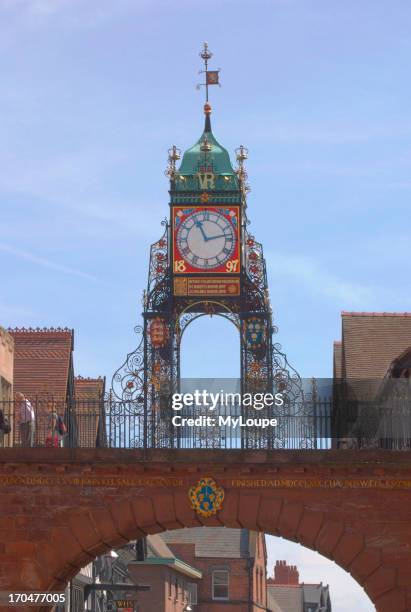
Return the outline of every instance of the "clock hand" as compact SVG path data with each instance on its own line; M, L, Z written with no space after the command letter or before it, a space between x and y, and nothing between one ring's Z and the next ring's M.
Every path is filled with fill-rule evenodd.
M223 238L227 237L223 234L219 235L213 236L210 237L207 237L206 240L207 241L219 238Z
M202 222L198 221L196 221L196 226L199 228L204 240L206 241L208 240L207 236L206 236L202 226Z

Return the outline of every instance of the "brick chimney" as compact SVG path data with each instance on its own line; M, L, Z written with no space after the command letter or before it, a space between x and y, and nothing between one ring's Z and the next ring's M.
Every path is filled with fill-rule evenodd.
M276 564L274 568L274 579L270 581L271 584L286 585L299 585L299 573L296 566L291 566L287 564L285 560L280 561L276 561Z

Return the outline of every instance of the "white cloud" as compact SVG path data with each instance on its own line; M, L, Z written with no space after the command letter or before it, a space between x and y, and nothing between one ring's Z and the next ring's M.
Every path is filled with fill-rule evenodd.
M294 283L295 285L299 284L318 295L335 300L344 305L344 308L365 307L375 300L375 292L373 288L343 279L327 270L312 257L267 252L266 256L268 261L268 269L272 276Z
M52 206L54 215L59 206L73 212L80 217L105 222L108 230L112 231L113 224L124 230L152 236L153 228L157 229L159 221L164 217L164 204L145 201L144 207L138 207L137 203L122 196L115 198L112 189L109 197L104 189L105 181L116 173L119 165L126 160L126 152L117 150L112 149L86 149L59 157L30 160L30 164L23 158L3 155L0 164L2 168L0 179L0 188L5 194L24 195L36 199L44 205Z
M97 278L83 271L74 269L57 263L48 259L36 255L13 247L4 243L0 243L0 251L13 255L19 258L24 259L34 264L65 274L82 278L87 280L96 281Z

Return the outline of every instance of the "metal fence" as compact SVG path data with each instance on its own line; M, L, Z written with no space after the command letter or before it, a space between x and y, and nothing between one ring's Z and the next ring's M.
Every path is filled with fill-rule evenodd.
M274 409L247 410L234 403L219 406L213 411L202 411L197 408L175 411L166 403L159 409L145 414L141 403L134 401L116 402L108 400L94 401L77 400L70 403L45 401L36 398L30 401L30 411L18 401L0 402L0 447L51 447L94 448L98 447L131 449L136 448L271 449L378 448L400 450L411 450L411 413L409 401L398 401L383 405L371 402L358 402L354 405L334 405L331 399L317 399L306 404L303 411L296 413ZM33 418L27 421L29 412Z
M80 447L94 447L108 446L107 435L105 423L105 405L103 400L95 401L78 400L69 403L59 400L49 399L45 400L36 397L27 401L6 401L0 402L0 447Z

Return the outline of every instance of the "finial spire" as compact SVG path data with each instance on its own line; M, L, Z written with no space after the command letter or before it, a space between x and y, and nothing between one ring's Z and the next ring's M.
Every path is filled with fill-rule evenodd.
M208 85L210 84L208 81L208 62L214 54L209 50L208 43L204 42L202 51L201 51L199 55L203 59L204 63L205 70L204 71L200 71L200 73L205 73L206 75L206 80L205 84L206 92L206 104L208 101ZM218 71L213 71L217 73L217 84L218 82Z
M213 55L208 47L208 43L205 42L202 49L199 54L204 62L204 70L200 70L200 74L205 74L206 76L205 83L201 83L197 85L197 89L200 89L200 87L206 87L206 105L208 102L208 85L220 85L219 79L220 69L216 70L208 70L208 64L209 60L213 57Z
M219 80L219 73L220 69L212 71L208 70L208 61L212 58L213 54L210 50L207 42L204 42L202 50L199 55L203 59L204 63L204 70L200 70L200 74L205 74L205 83L198 84L197 87L199 90L203 85L205 88L206 96L204 108L204 112L206 117L205 122L205 132L211 132L211 121L210 123L211 106L209 103L209 92L208 87L211 85L220 85Z

